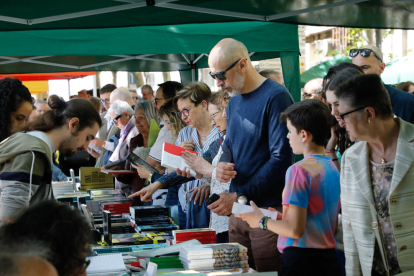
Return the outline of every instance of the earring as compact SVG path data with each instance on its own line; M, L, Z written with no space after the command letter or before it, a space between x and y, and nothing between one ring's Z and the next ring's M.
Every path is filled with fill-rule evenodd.
M372 123L371 122L370 118L368 118L368 124Z
M205 113L205 110L203 108L203 113Z

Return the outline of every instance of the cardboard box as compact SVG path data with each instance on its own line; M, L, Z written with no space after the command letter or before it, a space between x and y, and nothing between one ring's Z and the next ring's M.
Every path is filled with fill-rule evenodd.
M80 189L82 190L94 188L94 187L99 188L113 188L114 186L114 180L112 175L102 173L100 168L92 167L81 167L80 170L80 179L81 185Z

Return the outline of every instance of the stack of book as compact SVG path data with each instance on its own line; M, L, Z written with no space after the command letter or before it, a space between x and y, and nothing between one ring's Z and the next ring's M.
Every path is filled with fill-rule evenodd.
M178 244L183 242L186 241L194 239L198 240L201 244L215 244L216 242L216 232L214 229L210 228L199 228L195 229L177 230L172 231L173 237L173 244Z
M151 262L157 264L157 268L160 269L182 268L183 268L183 265L179 258L179 256L162 256L160 257L155 257L147 258L147 262Z
M119 223L111 223L111 227L110 230L112 234L117 234L132 233L136 233L134 228L132 226L131 228L130 222L123 222ZM104 224L95 224L95 229L99 231L102 235L104 232Z
M101 201L100 206L100 210L102 211L106 210L111 212L112 215L121 215L125 213L129 213L129 209L131 206L132 205L130 201L126 201L110 202L105 202Z
M62 182L52 182L52 187L54 196L56 196L66 194L74 193L74 189L73 184L71 181L66 181Z
M140 233L145 232L154 233L154 231L161 232L168 232L179 228L174 224L172 220L169 216L169 207L156 205L151 206L134 206L130 207L130 215L131 225L135 228L136 232Z
M148 237L138 233L127 233L125 234L112 234L112 244L115 245L137 245L148 244L152 244L155 242L150 238Z
M182 247L179 256L183 265L186 270L199 270L197 271L210 270L228 269L237 268L248 268L248 263L247 248L237 243L230 243L226 244L195 245L193 245Z

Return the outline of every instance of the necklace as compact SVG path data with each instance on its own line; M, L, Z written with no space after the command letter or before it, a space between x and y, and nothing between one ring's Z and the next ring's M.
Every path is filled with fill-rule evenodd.
M386 162L384 158L380 158L381 160L381 164L385 164Z

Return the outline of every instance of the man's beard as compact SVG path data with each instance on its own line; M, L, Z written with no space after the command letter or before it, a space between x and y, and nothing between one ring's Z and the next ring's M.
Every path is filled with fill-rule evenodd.
M238 96L236 95L240 94L244 87L245 78L240 74L236 71L233 83L233 87L225 86L221 87L223 88L221 89L230 88L233 90L230 92L228 92L231 97Z
M83 150L82 148L75 149L73 145L72 144L72 140L75 135L71 134L71 136L64 139L61 143L59 147L59 153L67 157L72 156L75 152Z

